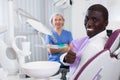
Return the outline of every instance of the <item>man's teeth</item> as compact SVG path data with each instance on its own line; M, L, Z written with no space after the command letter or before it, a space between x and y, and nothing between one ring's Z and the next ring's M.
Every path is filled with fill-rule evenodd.
M88 29L87 27L87 30L92 31L94 29Z

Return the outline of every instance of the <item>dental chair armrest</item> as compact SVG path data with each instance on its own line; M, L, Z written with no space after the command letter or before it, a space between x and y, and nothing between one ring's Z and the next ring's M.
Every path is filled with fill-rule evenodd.
M115 55L117 59L120 59L120 47L112 54Z
M60 58L60 63L61 61L64 65L69 66L70 64L69 63L65 63L64 60L64 59L67 54L68 53L65 53L61 55Z

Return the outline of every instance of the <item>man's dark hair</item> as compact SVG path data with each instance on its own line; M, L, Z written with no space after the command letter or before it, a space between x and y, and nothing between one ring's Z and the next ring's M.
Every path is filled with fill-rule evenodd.
M108 20L108 12L107 7L106 9L103 5L99 4L95 4L91 6L87 9L89 10L102 12L103 16L104 19L107 20Z

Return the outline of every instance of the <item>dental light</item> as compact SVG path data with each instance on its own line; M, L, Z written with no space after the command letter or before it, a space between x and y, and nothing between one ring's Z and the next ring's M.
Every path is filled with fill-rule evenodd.
M72 5L72 0L52 0L54 1L53 5L57 7L63 8L67 8L68 7L71 5Z
M27 22L35 29L40 32L48 35L52 35L51 31L44 25L40 22L36 20L32 19L28 19Z

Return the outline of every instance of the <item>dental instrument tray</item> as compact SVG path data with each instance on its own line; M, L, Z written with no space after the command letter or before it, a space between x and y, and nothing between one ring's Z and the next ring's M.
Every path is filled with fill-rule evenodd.
M36 45L36 47L48 48L52 48L57 49L67 48L68 46L64 44L60 44L58 45Z
M51 48L58 49L67 48L68 46L64 44L61 44L57 45L53 45L49 47Z

